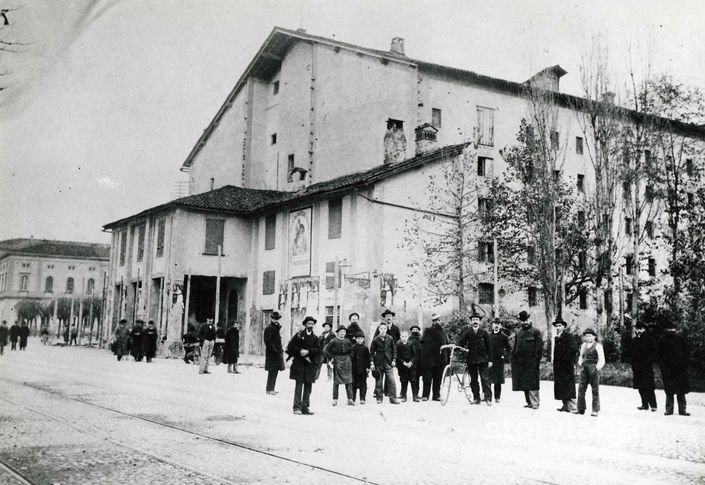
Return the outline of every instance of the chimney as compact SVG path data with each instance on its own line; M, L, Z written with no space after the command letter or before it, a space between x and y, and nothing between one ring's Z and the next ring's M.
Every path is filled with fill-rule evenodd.
M429 123L425 123L415 128L415 141L416 143L415 154L418 155L432 151L437 147L437 135L438 129Z
M552 91L559 92L559 82L561 77L568 73L558 65L557 65L543 69L533 76L526 82L530 87Z
M602 101L609 104L614 105L615 101L616 93L608 91L602 94Z
M404 39L400 37L394 37L391 42L391 46L390 50L392 53L400 55L405 56L404 47Z

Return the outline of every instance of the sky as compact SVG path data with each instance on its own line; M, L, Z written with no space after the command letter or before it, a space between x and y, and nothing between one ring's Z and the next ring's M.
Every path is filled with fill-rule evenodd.
M640 67L648 57L654 73L669 73L680 82L705 88L705 4L699 0L562 0L427 1L411 0L207 0L71 0L0 0L0 8L7 8L8 26L0 25L0 49L13 41L12 52L0 51L0 127L0 239L27 237L109 243L102 225L170 200L176 182L187 179L179 167L273 27L304 28L309 33L378 49L389 49L392 37L404 37L407 56L519 82L545 67L559 64L569 72L561 81L561 91L579 95L581 61L596 40L608 46L616 93L623 91L629 51Z

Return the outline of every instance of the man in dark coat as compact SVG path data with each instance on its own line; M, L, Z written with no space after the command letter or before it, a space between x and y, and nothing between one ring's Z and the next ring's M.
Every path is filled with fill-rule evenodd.
M396 343L400 338L401 332L399 327L394 324L395 313L392 310L386 309L381 315L387 327L387 333ZM375 333L373 338L378 336L380 333L379 326L375 332Z
M484 400L488 406L492 404L492 394L488 374L488 369L491 364L489 360L491 353L491 345L490 338L487 332L480 327L481 317L478 313L473 313L470 317L470 326L464 329L458 339L457 344L467 350L466 355L467 369L471 378L471 388L473 396L473 400L470 404L481 404L480 388L478 380L478 375L481 382Z
M349 315L349 324L347 330L346 336L352 343L356 343L356 336L358 332L362 332L362 330L358 323L360 318L358 312L354 312Z
M128 320L124 319L121 319L115 333L113 348L118 361L121 361L123 355L127 354L129 349L129 331L126 325Z
M156 354L158 334L154 324L154 320L150 320L142 335L143 352L147 363L151 363L153 358Z
M276 395L277 391L275 390L277 377L279 372L285 370L281 337L280 333L281 327L280 323L281 315L275 310L270 317L270 324L264 329L263 338L265 349L265 369L268 373L266 388L267 395Z
M28 326L27 322L23 322L19 330L19 348L21 351L26 350L30 330Z
M315 414L310 410L310 397L313 383L315 382L318 369L318 359L321 352L319 340L313 331L316 319L308 315L303 321L304 329L294 335L287 346L287 353L293 360L290 369L290 378L296 382L293 403L293 413L299 415L311 415Z
M538 409L540 404L539 390L540 386L540 363L543 351L543 339L540 331L532 326L530 316L526 311L522 311L518 316L522 327L517 331L512 354L512 387L514 391L524 391L526 403L525 408Z
M495 318L492 327L492 332L490 335L490 361L493 365L487 369L490 383L494 386L493 392L495 403L500 403L502 385L505 381L504 372L504 368L505 362L511 353L511 349L507 335L503 332L501 322L499 318Z
M135 324L130 333L130 347L131 353L135 360L138 362L142 361L143 355L143 342L142 338L143 332L143 326L144 322L141 320L137 320ZM73 342L73 336L72 339Z
M370 348L371 368L376 381L375 390L374 394L378 403L382 403L384 395L388 395L391 404L399 404L396 392L396 383L393 370L396 366L396 346L395 342L391 336L387 334L387 323L384 321L378 325L379 334L372 341Z
M353 383L353 402L359 389L360 404L364 405L366 400L367 386L367 377L369 376L371 361L369 349L364 343L364 333L359 330L355 338L356 342L353 347L352 361Z
M405 330L401 332L401 338L396 344L397 357L396 360L396 366L401 383L401 390L400 397L402 402L407 402L407 391L409 383L411 383L412 391L412 398L417 401L418 388L414 385L414 377L417 371L416 367L417 365L416 350L413 343L409 339L409 332Z
M419 366L420 361L421 343L420 345L421 337L421 330L419 325L412 325L410 328L410 332L409 341L414 349L414 365L415 371L411 379L411 383L413 395L413 401L416 402L420 401L419 390L419 383L421 375L420 364Z
M641 406L636 409L642 410L650 410L653 412L657 412L657 403L655 393L655 381L653 365L656 357L656 340L647 332L645 324L641 322L637 322L635 326L635 335L631 342L631 349L630 356L633 375L633 388L638 390L641 400Z
M7 323L4 319L1 326L0 324L0 355L4 355L4 347L7 345L9 330L7 326Z
M420 352L419 365L423 378L423 384L422 401L428 401L430 395L432 390L432 399L435 401L440 401L440 388L443 370L447 362L447 354L440 351L441 346L448 344L448 337L440 322L440 316L436 313L431 314L432 325L424 330L420 343Z
M572 412L576 407L576 397L575 366L577 361L579 350L577 342L573 335L565 331L567 324L559 315L552 325L556 328L556 334L554 342L553 368L554 378L554 399L562 401L562 407L557 409L560 412Z
M324 350L330 341L335 338L335 334L332 331L332 323L328 322L324 322L322 325L323 330L319 337L319 342L320 348ZM333 380L333 363L328 358L324 351L319 355L319 371L317 377L320 375L320 369L324 364L326 368L328 381Z
M228 365L227 372L232 373L239 374L237 366L239 355L239 322L236 321L229 324L225 337L223 357L223 362Z
M10 339L11 345L11 349L12 351L17 350L17 344L19 336L19 327L16 322L10 327L9 332Z
M686 407L686 395L689 391L689 378L688 374L689 350L686 338L681 333L676 333L673 323L669 321L662 321L665 332L658 342L656 358L660 366L666 399L666 408L665 415L672 415L674 411L674 394L677 398L679 416L689 416Z

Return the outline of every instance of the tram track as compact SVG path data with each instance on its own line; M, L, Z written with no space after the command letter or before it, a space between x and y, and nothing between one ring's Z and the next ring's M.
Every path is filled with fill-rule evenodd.
M65 393L28 382L20 382L0 377L1 380L22 386L60 398L98 409L124 417L181 433L199 439L203 439L221 445L248 452L282 462L311 469L353 482L374 485L381 485L362 477L352 475L323 466L309 463L269 451L256 448L250 445L181 427L174 424L161 422L158 420L113 408L68 395ZM110 437L109 432L100 432L85 427L63 418L56 416L1 396L1 400L51 420L62 424L82 433L87 433L126 449L140 453L160 462L206 478L216 483L229 484L235 484L240 483L210 474L201 470L187 466L141 448L129 445ZM0 461L0 465L5 465L9 473L26 483L33 483L12 467Z
M2 460L0 460L0 469L3 470L13 478L20 483L26 485L35 485L35 483L28 479L26 476L16 469Z

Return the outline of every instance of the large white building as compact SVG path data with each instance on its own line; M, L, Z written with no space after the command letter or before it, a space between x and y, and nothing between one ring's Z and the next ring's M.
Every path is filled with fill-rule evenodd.
M408 271L408 264L417 255L400 244L408 220L425 207L429 177L451 159L471 153L477 160L477 179L503 171L502 149L515 143L517 130L528 109L523 93L527 83L558 92L560 78L567 73L557 65L543 70L522 84L406 57L403 39L393 38L390 51L371 49L297 31L274 28L180 168L189 174L189 195L105 225L112 232L108 316L113 324L121 318L155 319L170 341L179 339L188 321L202 321L217 310L218 322L238 320L244 324L244 351L261 352L261 333L269 312L277 310L284 315L284 335L288 337L307 313L318 317L319 323L356 310L367 324L378 319L382 308L393 308L401 325L419 322L436 308L429 307ZM594 178L589 160L583 153L583 135L571 107L581 100L561 93L557 97L559 124L557 136L564 156L563 175L589 193ZM491 278L478 286L469 300L485 306L512 312L529 305L539 315L542 307L525 291L504 293ZM590 318L590 300L581 301L570 311Z

